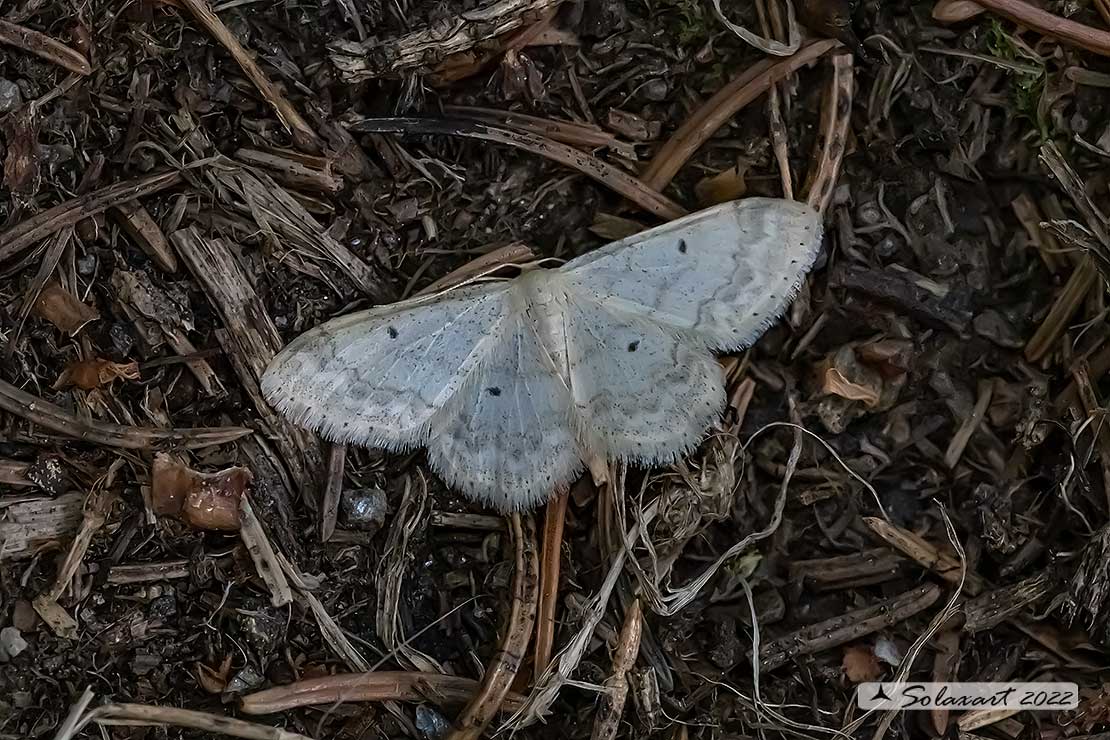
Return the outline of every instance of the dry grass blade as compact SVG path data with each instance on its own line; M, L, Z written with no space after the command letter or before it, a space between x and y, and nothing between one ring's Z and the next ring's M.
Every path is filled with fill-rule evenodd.
M509 519L515 554L515 566L512 600L503 639L484 675L478 690L466 707L456 718L448 740L478 740L495 716L500 712L525 655L534 628L538 595L538 566L535 525L531 516L514 513Z
M111 185L65 202L36 215L0 233L0 262L10 259L29 247L67 226L71 226L84 219L102 212L109 207L145 196L171 187L182 181L182 176L178 171L159 173Z
M623 196L645 210L663 219L674 220L687 213L684 209L648 185L613 165L567 145L531 133L505 130L477 122L457 119L409 118L362 118L352 121L348 128L352 131L417 135L437 134L469 137L511 146L530 152L575 169Z
M239 503L241 525L240 536L255 566L256 571L271 593L271 606L280 607L290 603L293 599L292 593L275 550L268 537L250 502L249 496L243 495Z
M76 74L84 76L91 74L92 69L86 57L58 41L40 32L0 19L0 43L11 45L26 51Z
M769 90L771 86L840 45L836 40L825 39L805 43L794 55L778 60L765 60L746 70L707 101L679 127L655 156L643 174L642 181L647 187L659 193L666 188L676 174L702 145L741 109Z
M466 106L444 106L444 113L491 124L497 124L510 128L538 135L573 146L586 147L602 147L614 144L617 140L615 135L594 124L586 124L570 121L545 118L512 111Z
M322 265L334 265L351 283L355 288L376 301L387 302L395 298L394 288L368 265L337 240L330 236L325 228L290 194L266 174L245 166L233 166L216 172L217 181L229 192L237 195L243 202L226 204L248 213L271 244L297 250Z
M429 673L444 673L443 668L434 660L409 645L402 631L401 605L402 587L406 564L409 560L409 539L424 526L428 501L428 492L426 483L421 475L419 490L414 490L411 478L406 478L402 500L391 524L377 578L378 597L375 624L377 636L387 651L397 653L411 666L419 671Z
M401 701L408 702L432 701L441 706L457 706L467 701L478 689L478 682L473 679L442 674L407 671L374 671L312 678L246 695L240 699L240 709L247 715L268 715L308 706L329 705L352 702ZM509 692L503 701L502 711L514 711L522 705L523 697Z
M13 354L23 327L43 289L54 273L61 258L72 238L74 232L71 227L66 227L58 232L45 251L41 264L25 294L17 314L14 331L11 332L5 352L5 357L10 358Z
M840 174L840 167L847 145L851 121L851 110L854 88L853 56L849 53L835 53L831 55L832 73L828 89L822 102L820 126L813 166L810 172L804 189L807 203L822 213L827 210Z
M573 683L580 688L602 690L598 687L572 681L570 677L581 661L599 624L605 615L607 606L617 582L623 571L629 552L624 546L613 557L604 580L585 608L581 627L571 640L548 666L541 677L535 681L533 688L520 709L514 713L500 730L511 728L519 729L541 720L556 699L563 686ZM631 542L640 537L641 527L648 527L657 515L655 505L649 505L641 517L641 522L630 529L623 537L623 542Z
M228 443L253 433L253 429L240 427L226 427L170 429L136 427L82 419L54 404L21 390L6 382L0 380L0 409L35 424L78 441L129 449L151 449L160 445L174 445L190 449L195 449Z
M338 442L329 444L325 470L325 480L323 488L323 495L319 515L320 541L327 542L334 533L337 522L339 503L343 488L347 446Z
M234 35L214 12L206 0L178 0L229 53L259 91L263 97L273 108L281 121L292 134L294 142L298 147L314 152L321 150L321 141L307 122L272 82Z

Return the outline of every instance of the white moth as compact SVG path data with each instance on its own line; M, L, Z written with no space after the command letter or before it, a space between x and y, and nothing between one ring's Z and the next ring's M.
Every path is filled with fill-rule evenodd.
M294 423L312 429L327 439L402 451L426 446L430 465L450 486L503 512L530 509L576 479L590 455L644 465L671 463L697 446L725 406L724 376L712 351L735 351L749 346L782 315L817 256L823 235L820 215L805 203L769 198L750 198L713 207L599 248L553 269L533 268L508 281L473 284L336 318L301 335L275 357L262 378L263 395Z

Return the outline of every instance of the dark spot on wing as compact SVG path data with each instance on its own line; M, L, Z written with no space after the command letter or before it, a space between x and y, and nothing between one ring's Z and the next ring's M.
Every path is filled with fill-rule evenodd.
M397 330L394 327L390 326L386 328L390 338L393 339L397 338L398 334Z
M489 395L496 397L501 396L501 389L495 386L493 387L489 387L486 389Z
M687 253L687 245L684 239L680 239L678 245L678 251L683 254Z
M630 342L628 346L628 352L635 352L638 348L640 342L637 339L636 341Z

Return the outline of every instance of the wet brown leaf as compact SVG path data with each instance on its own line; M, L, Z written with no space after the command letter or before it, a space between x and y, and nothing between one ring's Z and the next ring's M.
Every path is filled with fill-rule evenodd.
M238 531L240 526L239 511L240 500L254 478L247 468L236 467L213 473L205 473L193 470L161 452L155 456L152 472L151 505L156 514L173 516L198 529L228 531Z
M722 171L715 175L704 178L695 186L695 191L699 204L708 207L740 198L746 193L746 183L745 179L747 168L738 165Z
M126 380L138 380L140 376L137 362L121 363L116 363L109 360L99 358L77 361L67 367L62 373L52 387L57 390L73 386L86 390L90 390L110 384L117 379Z
M848 680L854 683L861 683L875 681L882 675L883 670L871 647L867 646L856 645L847 647L844 651L842 663L843 669Z

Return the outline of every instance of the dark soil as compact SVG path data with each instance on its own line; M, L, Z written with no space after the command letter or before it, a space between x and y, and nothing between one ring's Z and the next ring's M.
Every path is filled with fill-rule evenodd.
M977 728L957 726L962 713L904 712L893 718L888 737L1074 738L1109 732L1110 440L1104 405L1110 391L1110 325L1106 324L1107 220L1110 204L1110 62L987 13L950 26L932 20L932 3L860 2L850 17L869 59L856 58L849 144L828 214L825 251L796 305L735 366L733 389L750 379L754 392L736 431L746 446L719 463L710 444L687 462L736 482L693 495L678 477L653 476L644 499L661 498L665 516L650 529L661 559L676 549L669 587L678 589L744 536L769 526L783 476L790 477L784 516L774 534L728 564L673 616L644 607L645 630L618 736L670 738L829 736L856 718L855 683L893 678L908 654L913 681L1074 681L1083 692L1079 710L1017 713ZM137 427L253 427L255 436L188 451L169 442L118 447L51 430L17 399L0 406L0 527L74 493L102 522L56 601L77 627L64 637L31 604L54 586L81 520L80 509L51 536L18 553L0 536L0 739L52 738L86 687L102 702L160 705L234 716L319 738L446 737L458 703L344 703L247 718L236 704L243 694L309 677L355 671L302 598L277 608L237 533L205 530L151 509L152 466L160 449L196 472L248 468L252 504L273 546L318 584L312 592L367 664L382 670L440 670L479 679L501 640L515 561L504 526L429 474L422 456L348 448L336 535L321 542L322 458L300 473L242 380L210 289L185 262L166 270L112 211L81 216L64 245L52 231L0 262L0 380L89 421ZM441 83L426 69L346 83L329 58L328 43L358 36L342 7L354 7L368 33L385 40L455 16L464 4L422 2L277 3L266 0L217 6L218 15L322 137L333 190L283 182L328 233L367 265L377 288L362 291L344 271L275 236L202 164L140 202L166 236L188 227L231 248L285 343L328 317L414 293L485 252L520 241L540 256L568 258L607 243L615 215L647 227L659 222L595 180L520 149L457 137L351 134L343 150L342 126L368 116L456 116L449 106L476 106L598 126L620 145L582 148L637 175L700 103L766 56L727 31L706 1L684 0L565 2L553 24L559 43L530 46L462 79ZM54 206L109 185L248 149L295 149L295 141L226 50L185 10L148 0L74 4L31 0L0 12L85 54L93 73L77 75L14 46L0 43L0 256L20 224ZM664 193L690 210L703 207L706 179L736 166L744 195L782 195L763 94L703 146ZM555 652L574 635L612 560L612 513L587 479L572 490L563 537ZM779 85L795 190L811 168L830 67L824 58ZM595 692L565 686L545 719L517 732L519 738L589 737L598 710ZM573 678L603 684L636 581L628 570ZM88 725L80 738L213 738L208 730ZM888 531L911 533L966 569L948 570L882 538L874 521L886 514ZM388 559L403 498L429 494L397 562ZM1043 2L1046 9L1101 30L1110 24L1093 3ZM397 633L427 664L382 641L379 604L396 609ZM74 385L58 378L101 361L126 375ZM783 656L752 681L753 607L764 661L777 644ZM1080 186L1062 184L1045 163L1045 147L1058 150ZM158 299L144 309L120 287L137 279ZM795 431L779 421L807 428L796 472L787 466ZM633 509L645 471L629 471L623 504ZM754 10L727 9L733 21L758 29ZM527 694L534 666L526 660L513 690ZM66 294L20 315L27 296ZM848 734L876 737L879 714ZM401 568L399 593L384 592L392 568ZM181 356L207 363L211 373L192 372ZM458 525L442 513L484 514ZM64 321L91 309L71 332Z

